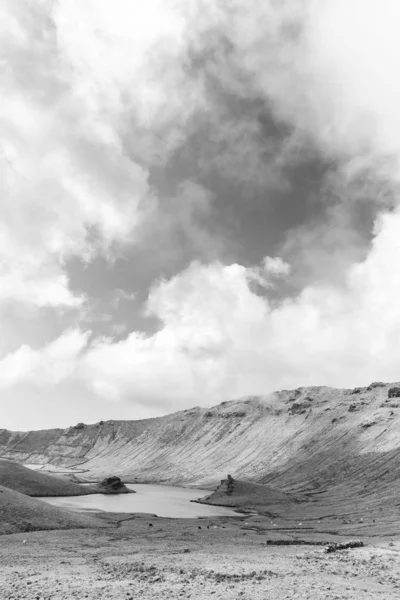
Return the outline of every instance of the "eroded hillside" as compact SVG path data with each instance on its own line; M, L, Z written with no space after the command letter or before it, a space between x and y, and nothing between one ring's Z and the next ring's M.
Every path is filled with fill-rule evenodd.
M279 392L267 396L223 403L211 409L197 408L154 419L135 421L109 421L91 425L25 433L0 430L0 456L27 463L45 464L56 467L74 466L92 481L111 474L116 474L131 482L135 480L205 486L215 485L229 473L234 477L269 484L285 492L303 494L329 491L330 497L334 498L336 493L362 496L372 491L384 498L397 498L400 488L400 397L390 397L389 390L398 385L375 383L363 388L340 390L324 387L311 387Z

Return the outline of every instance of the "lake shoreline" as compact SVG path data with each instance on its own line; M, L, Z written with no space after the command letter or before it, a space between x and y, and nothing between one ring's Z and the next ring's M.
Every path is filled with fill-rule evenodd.
M78 474L90 472L89 470L70 468L64 467L62 470L58 468L46 468L50 463L42 464L22 463L24 466L33 470L37 470L56 476L73 476L77 479L76 483L83 485L99 484L99 478L92 476L87 477L78 476ZM192 490L199 490L213 493L214 489L211 485L208 487L202 487L201 484L185 485L181 483L177 482L154 480L139 480L135 478L131 480L128 475L128 479L124 477L124 483L127 485L151 485L170 486Z
M232 507L209 505L191 501L208 494L208 490L156 484L149 484L126 484L135 494L112 495L94 494L86 496L50 497L42 497L41 500L53 506L77 512L92 513L97 512L134 514L141 513L151 513L163 518L184 519L207 517L213 518L246 516L245 512Z

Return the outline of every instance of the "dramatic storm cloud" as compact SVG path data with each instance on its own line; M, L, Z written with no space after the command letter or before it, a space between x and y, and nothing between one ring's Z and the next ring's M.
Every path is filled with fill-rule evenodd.
M40 2L0 1L1 90L0 135L0 377L2 425L15 428L62 426L77 421L152 416L176 409L305 385L354 386L377 380L399 380L400 369L399 261L400 87L396 77L400 67L400 8L395 0L310 0L272 1L150 0L143 5L122 0Z

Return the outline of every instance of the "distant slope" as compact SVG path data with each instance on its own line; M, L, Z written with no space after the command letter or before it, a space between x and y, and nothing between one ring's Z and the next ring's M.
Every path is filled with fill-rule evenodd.
M99 519L91 515L90 516L77 514L51 506L42 501L31 498L13 490L0 486L0 535L7 534L39 530L62 529L81 528L101 526L105 524Z
M62 478L29 469L20 464L7 460L0 460L0 485L29 496L43 497L48 496L65 496L86 495L98 492L89 487L70 482Z
M265 396L223 403L211 409L195 408L163 417L138 421L111 421L61 430L37 431L25 433L0 430L0 456L22 462L46 464L48 468L76 466L76 474L92 481L111 475L123 477L126 482L142 481L195 485L212 489L229 473L235 478L269 485L286 493L299 494L324 494L328 502L334 502L336 497L352 500L373 492L378 502L397 503L400 492L400 397L388 390L400 384L382 384L378 382L362 388L339 390L326 387L310 387L283 391Z

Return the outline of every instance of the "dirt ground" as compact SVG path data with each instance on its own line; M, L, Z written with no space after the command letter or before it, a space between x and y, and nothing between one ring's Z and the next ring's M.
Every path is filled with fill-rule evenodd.
M306 540L316 542L339 540L325 532L309 532L298 527L290 532L264 517L187 519L165 519L143 515L104 515L111 527L99 529L35 532L0 536L0 600L137 599L150 600L185 599L202 600L215 599L228 600L341 599L400 599L400 538L362 538L366 547L327 554L323 545L292 545L284 546L266 545L267 540Z

